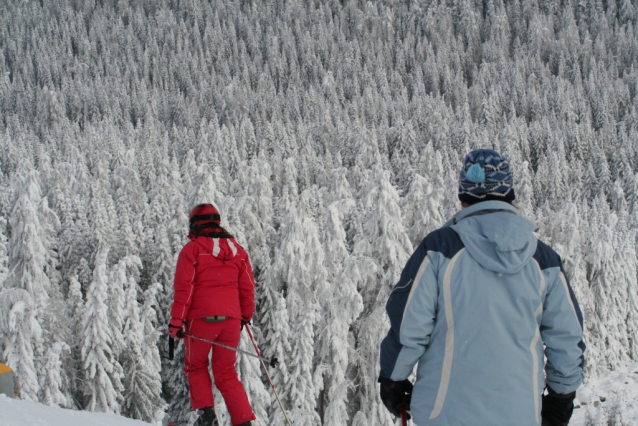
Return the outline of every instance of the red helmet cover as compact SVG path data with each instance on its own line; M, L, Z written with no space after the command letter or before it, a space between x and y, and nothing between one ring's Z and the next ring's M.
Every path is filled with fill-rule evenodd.
M212 222L219 224L220 220L219 211L212 204L206 203L204 204L200 204L194 207L191 211L189 215L189 221L191 224L195 223L199 224L203 223Z

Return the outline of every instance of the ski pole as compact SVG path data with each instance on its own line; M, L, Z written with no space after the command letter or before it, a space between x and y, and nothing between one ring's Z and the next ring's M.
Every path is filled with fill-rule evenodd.
M293 425L288 417L285 409L275 388L274 384L272 380L264 362L264 358L261 357L261 354L257 346L252 333L247 323L245 326L248 333L252 342L256 352L259 356L260 361L275 395L278 402L281 408L285 418L289 426Z
M401 416L402 426L407 426L407 415L406 411L405 406L401 406Z
M263 362L264 361L268 362L271 367L276 367L278 363L277 358L268 359L264 358L260 355L259 356L243 350L230 346L217 342L202 338L201 337L185 333L184 334L185 337L190 337L194 339L225 348L239 353L259 359Z

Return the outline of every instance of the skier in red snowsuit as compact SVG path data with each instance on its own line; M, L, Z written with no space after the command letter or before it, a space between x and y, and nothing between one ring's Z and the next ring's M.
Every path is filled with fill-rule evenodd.
M182 249L178 258L174 283L174 296L168 333L175 338L185 338L185 372L188 378L192 407L200 413L196 426L217 426L209 367L209 356L212 348L212 368L215 384L221 393L230 413L232 424L236 426L250 426L255 418L244 389L235 370L236 355L234 351L210 344L185 335L192 335L233 347L238 347L242 326L252 319L255 307L254 298L254 281L252 269L247 253L220 224L219 211L211 204L200 204L193 208L189 216L190 232L188 236L190 240Z

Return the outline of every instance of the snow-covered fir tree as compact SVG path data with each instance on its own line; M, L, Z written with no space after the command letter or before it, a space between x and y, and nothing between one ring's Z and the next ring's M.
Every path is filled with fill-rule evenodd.
M260 361L254 358L244 355L240 355L237 362L239 375L250 402L251 407L257 418L253 423L257 426L266 426L269 424L268 419L268 409L275 401L275 397L270 395L268 390L262 379L264 375ZM246 332L242 332L239 348L250 353L255 353L254 348ZM255 327L251 327L251 331L258 339L260 336ZM266 363L268 369L268 364Z
M69 395L62 392L63 389L68 389L69 385L64 383L67 381L66 374L63 368L63 360L70 352L70 347L65 343L56 342L48 349L45 356L44 367L45 376L42 381L42 390L43 396L40 400L47 405L67 407L72 405Z
M123 368L127 373L123 381L125 400L123 410L129 417L146 421L155 424L163 419L166 406L161 394L161 379L160 375L161 363L158 346L160 335L156 322L157 293L163 288L157 282L144 292L143 305L138 305L139 289L136 281L137 269L141 264L140 258L131 258L129 268L133 269L128 277L126 291L126 311L124 329L124 338L126 345Z
M395 282L412 251L412 245L402 224L398 193L389 180L389 172L375 168L374 178L365 189L361 199L365 212L363 222L363 231L355 243L353 254L363 262L375 266L360 275L361 281L357 284L365 307L361 317L357 322L358 375L361 382L359 393L359 407L369 421L379 421L383 424L389 424L391 419L380 399L372 372L376 372L379 361L379 350L380 344L389 327L389 322L384 309L385 303Z
M44 316L48 309L51 287L51 279L47 271L51 262L50 253L52 236L49 227L50 223L41 220L48 211L47 204L43 202L38 173L33 169L27 168L23 175L22 182L11 213L11 238L9 242L9 251L11 255L10 264L11 275L7 287L12 287L24 289L33 297L36 303L35 310L36 318L40 321L44 320Z
M322 413L323 424L336 426L349 418L350 411L348 405L349 383L350 379L348 368L354 352L352 329L354 322L363 310L363 302L356 285L358 280L356 262L349 255L347 248L346 235L340 216L339 201L329 206L324 229L324 243L328 276L328 293L322 297L323 303L322 315L323 319L320 323L318 341L318 366L324 377L321 405L325 407Z
M84 314L82 319L83 339L81 352L84 372L85 376L84 381L83 392L86 400L85 407L90 410L117 413L121 411L122 394L123 388L122 383L123 373L122 368L112 349L114 339L113 330L109 327L108 312L108 281L107 262L109 247L101 247L96 258L93 280L87 292Z
M2 309L0 319L3 339L2 352L3 359L7 365L11 365L14 370L19 376L21 387L21 397L26 399L35 401L39 401L40 384L39 369L37 371L36 348L42 345L42 330L35 317L35 302L31 296L26 290L16 288L4 289L0 295L0 305Z

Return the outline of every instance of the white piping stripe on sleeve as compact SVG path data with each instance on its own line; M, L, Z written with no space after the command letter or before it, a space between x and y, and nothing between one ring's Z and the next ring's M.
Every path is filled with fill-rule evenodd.
M580 324L580 322L578 319L578 314L577 316L576 310L571 297L566 279L562 271L559 271L559 276L563 284L566 294L567 298L577 320Z
M232 240L228 239L227 238L227 242L233 254L233 256L236 256L238 251L235 245Z
M250 279L250 277L251 275L249 274L248 267L247 263L244 260L243 264L244 262L244 267L246 272L245 272ZM256 287L256 285L254 281L255 280L251 280L251 281L253 285L253 287Z
M538 327L536 327L534 337L530 345L530 348L532 356L533 368L533 388L534 396L535 412L536 422L540 424L539 415L540 410L539 391L539 379L538 375L539 373L538 356L536 348L538 341L540 337L540 333Z
M212 255L215 257L217 257L220 251L220 247L219 240L218 238L213 238L213 243L214 245Z
M391 291L393 292L397 290L405 288L410 285L413 281L413 279L410 279L406 284L400 287L396 287Z
M193 283L195 278L196 272L195 268L195 264L193 264L194 272L193 271L193 276L190 283L191 289L189 296L187 299L187 301L185 302L182 314L180 315L180 319L184 319L185 311L186 311L186 307L188 304L188 303L192 297L194 291L194 287Z
M402 320L402 324L411 301L416 290L419 285L422 276L430 262L430 258L426 255L420 266L416 276L415 277L414 282L409 294L404 310Z
M542 296L546 286L546 281L545 276L540 266L540 265L536 259L533 259L537 267L539 272L540 280L539 294ZM543 312L543 305L541 302L535 312L535 316L537 317L539 315Z
M433 410L430 416L430 420L436 418L442 411L446 397L449 385L452 368L452 364L454 352L454 317L452 307L451 280L453 269L458 258L465 251L465 247L453 257L448 266L445 273L443 283L443 295L447 328L445 344L444 357L440 383Z

